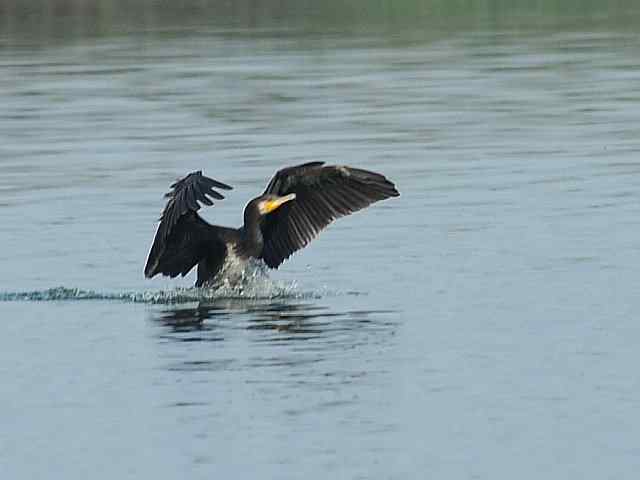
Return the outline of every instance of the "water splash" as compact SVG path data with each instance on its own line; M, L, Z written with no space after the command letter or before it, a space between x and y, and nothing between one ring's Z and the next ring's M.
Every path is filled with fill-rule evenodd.
M130 291L120 292L105 292L60 286L51 289L19 292L0 292L0 301L4 302L13 301L32 301L36 302L57 301L69 301L92 300L118 301L134 303L164 304L202 302L211 302L222 299L266 299L287 298L291 299L302 298L318 298L319 294L308 292L300 292L294 287L274 287L267 291L260 291L244 290L235 292L225 289L197 288L179 288L171 290Z
M157 304L170 304L200 302L205 303L223 299L291 299L320 298L322 293L314 292L302 292L294 281L288 283L271 280L266 274L263 266L256 264L248 264L237 270L231 280L225 276L224 280L210 287L196 288L179 288L168 290L131 291L117 292L105 292L61 286L43 290L16 292L0 292L0 301L32 301L36 302L94 300Z
M289 299L320 298L320 293L299 291L295 285L284 285L275 283L266 289L246 288L224 286L217 288L178 288L170 290L129 291L119 292L105 292L60 286L49 289L19 292L0 292L0 302L19 301L45 302L50 301L77 301L86 300L119 301L131 303L166 304L201 302L212 302L223 299Z
M17 292L0 292L0 302L11 302L28 301L32 302L92 300L97 301L117 301L129 303L164 304L199 303L205 304L223 300L240 300L317 299L330 296L351 295L361 295L366 293L351 291L338 291L325 287L312 291L302 291L296 281L285 282L272 280L264 263L251 259L243 262L228 263L223 272L222 280L213 285L200 288L177 288L169 290L117 291L100 291L62 286L41 290Z

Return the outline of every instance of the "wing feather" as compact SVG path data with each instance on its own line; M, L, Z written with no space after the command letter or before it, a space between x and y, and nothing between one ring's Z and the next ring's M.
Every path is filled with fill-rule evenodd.
M144 271L146 277L150 278L160 273L173 277L187 274L203 257L224 255L226 247L219 235L219 228L208 224L196 212L201 208L200 204L213 205L213 199L220 200L225 197L213 188L230 190L232 187L203 175L201 170L190 174L172 184L171 189L165 196L168 200L160 218L160 222L153 241Z
M296 199L273 212L267 215L263 227L264 248L262 254L265 263L272 268L276 268L294 252L304 247L334 220L362 209L376 202L387 198L400 196L394 184L382 175L372 171L344 166L325 166L323 162L312 162L279 170L268 184L264 193L281 196L296 193Z

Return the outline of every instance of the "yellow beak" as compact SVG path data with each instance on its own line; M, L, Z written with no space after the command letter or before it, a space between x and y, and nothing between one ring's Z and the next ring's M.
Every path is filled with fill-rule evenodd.
M259 209L262 214L267 214L272 212L287 202L296 199L296 193L292 193L287 195L286 195L273 200L268 200L260 203Z

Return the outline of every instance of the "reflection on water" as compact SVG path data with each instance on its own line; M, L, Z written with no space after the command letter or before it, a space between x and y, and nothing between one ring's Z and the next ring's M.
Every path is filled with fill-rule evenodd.
M153 313L151 319L166 327L167 331L161 334L161 338L182 342L215 341L223 340L225 330L244 329L257 332L252 339L257 342L281 342L315 340L321 339L325 342L334 341L337 335L353 332L360 334L366 334L379 329L392 331L396 322L388 319L395 317L398 312L391 310L375 310L337 311L329 306L310 303L297 303L293 300L272 302L261 300L221 299L212 304L199 304L194 307L171 308ZM352 338L348 340L351 346L355 345Z
M232 397L240 406L227 406L232 411L240 409L253 422L273 421L270 416L282 417L280 421L323 412L357 408L359 401L359 390L387 378L388 370L384 364L353 362L353 352L374 350L382 354L393 346L398 325L396 311L340 311L327 304L287 301L260 301L226 300L215 304L165 309L150 313L150 319L157 327L155 336L164 374L158 393L163 406L184 410L196 421L208 422L211 410L218 411L220 407L216 402L229 402ZM257 421L257 412L251 404L256 401L262 405L279 404L278 408ZM239 398L234 392L240 384L249 391L248 396ZM186 389L177 393L170 386L174 380ZM214 391L206 385L215 385Z

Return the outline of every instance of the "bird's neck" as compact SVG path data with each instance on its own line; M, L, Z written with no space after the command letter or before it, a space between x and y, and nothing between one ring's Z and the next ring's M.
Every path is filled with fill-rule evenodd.
M264 243L262 232L259 223L253 219L245 219L245 222L240 231L240 240L241 250L243 254L249 257L258 257L261 255Z

